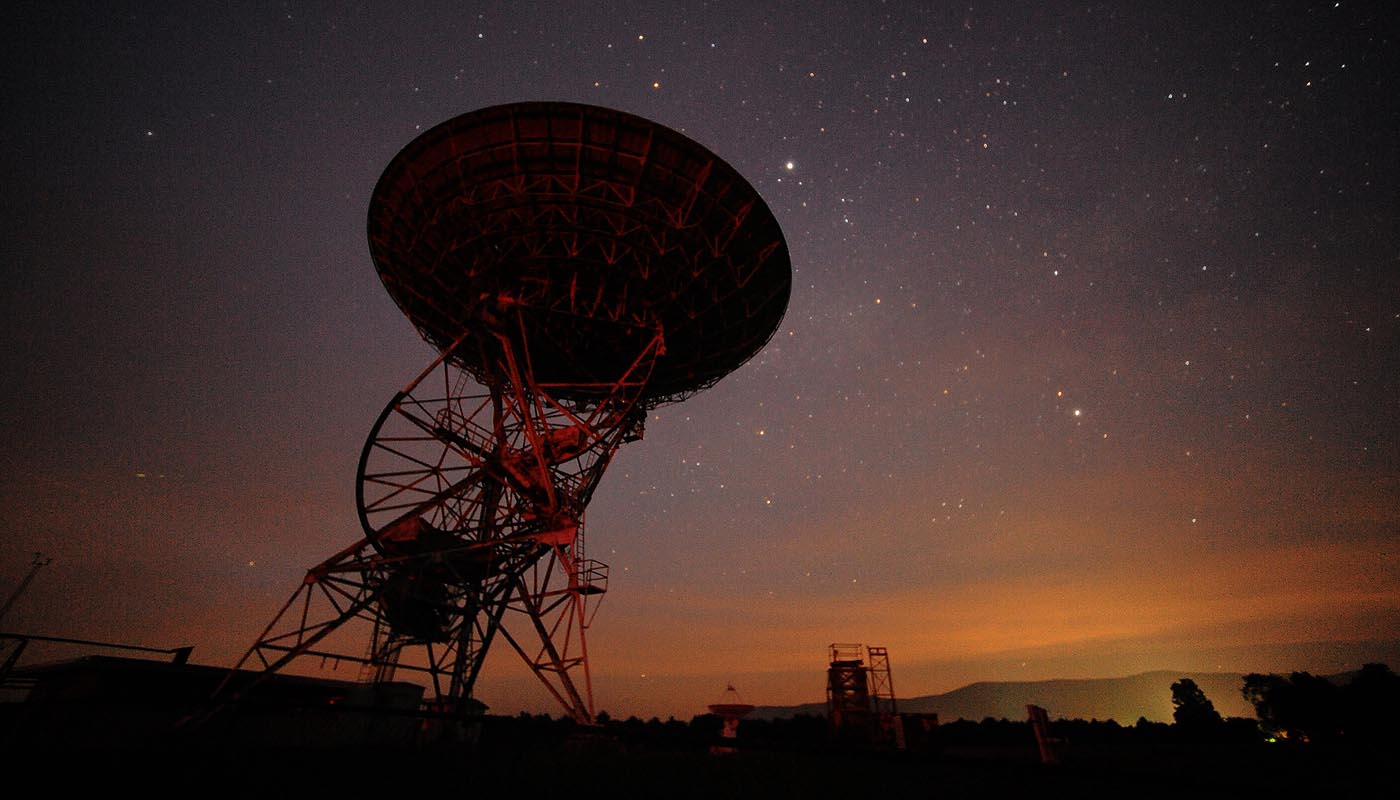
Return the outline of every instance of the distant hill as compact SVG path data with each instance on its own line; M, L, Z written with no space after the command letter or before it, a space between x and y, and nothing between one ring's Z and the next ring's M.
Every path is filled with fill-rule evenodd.
M1223 716L1254 717L1254 710L1241 696L1243 678L1241 674L1164 671L1154 671L1125 677L1094 679L1063 679L1027 682L977 682L943 694L896 699L900 712L936 712L942 722L964 719L979 721L985 718L1026 719L1026 704L1034 704L1047 709L1051 718L1112 719L1129 726L1140 717L1162 722L1172 722L1171 684L1184 677L1193 679ZM825 715L825 702L792 706L759 706L753 713L754 718L769 719L790 717L797 714Z

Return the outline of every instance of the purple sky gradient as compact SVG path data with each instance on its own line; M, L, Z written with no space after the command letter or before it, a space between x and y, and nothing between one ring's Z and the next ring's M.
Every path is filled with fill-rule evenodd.
M44 4L25 6L5 26L3 156L6 279L0 297L6 400L0 424L0 594L18 587L36 550L52 557L0 629L194 649L195 661L231 666L313 565L358 538L353 477L363 440L384 404L434 357L379 284L365 245L365 211L378 173L421 130L476 107L523 100L568 100L616 107L678 129L726 159L762 193L787 235L795 271L791 305L777 336L755 359L705 393L655 412L645 439L620 450L588 510L590 555L612 564L611 590L589 635L599 709L688 718L734 683L750 703L818 701L829 642L886 645L901 695L943 691L972 680L1105 676L1146 669L1339 670L1400 652L1400 108L1397 30L1375 3L1212 4L1168 11L1154 4L887 4L708 4L431 4L415 10L288 3L228 10ZM489 660L477 694L496 711L557 711L503 649Z

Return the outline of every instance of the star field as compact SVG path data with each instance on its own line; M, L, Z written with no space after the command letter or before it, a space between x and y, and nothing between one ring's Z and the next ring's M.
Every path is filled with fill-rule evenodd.
M313 565L357 538L353 478L363 439L383 405L434 357L380 286L365 245L365 210L378 173L414 135L449 117L498 102L555 99L608 105L676 128L729 161L765 197L787 236L795 274L789 312L767 348L708 392L654 411L643 440L622 448L588 508L589 554L612 564L612 586L589 637L600 709L689 717L731 683L763 705L820 699L827 643L854 640L889 647L902 694L934 693L974 680L1099 676L1149 669L1349 669L1400 651L1400 218L1396 30L1379 3L1295 3L1165 10L1148 4L884 3L863 9L843 4L479 4L411 9L282 4L253 10L43 5L21 10L6 36L7 118L3 125L7 279L0 295L8 401L1 418L0 592L19 584L35 550L53 557L0 628L173 647L192 643L197 661L231 665ZM505 653L492 655L478 693L495 711L554 710Z

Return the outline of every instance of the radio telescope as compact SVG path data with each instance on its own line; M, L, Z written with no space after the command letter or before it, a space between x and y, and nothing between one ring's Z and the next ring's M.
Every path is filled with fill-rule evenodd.
M277 672L299 658L355 662L363 681L386 681L408 671L424 676L434 709L464 714L488 649L499 638L518 654L572 719L591 724L594 713L585 634L606 588L608 567L586 556L583 512L619 445L641 438L648 411L707 388L752 357L770 339L783 317L791 289L791 261L779 224L753 187L719 157L676 131L620 111L573 103L529 102L485 108L450 119L415 138L390 162L374 190L367 219L372 260L389 295L439 356L387 404L371 429L359 462L356 493L363 538L309 570L301 586L235 668Z

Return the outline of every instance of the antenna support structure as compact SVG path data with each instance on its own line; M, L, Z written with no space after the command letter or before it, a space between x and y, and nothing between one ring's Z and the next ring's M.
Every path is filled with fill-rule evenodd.
M388 164L371 197L368 228L371 256L385 288L422 337L437 350L436 358L386 404L371 429L358 460L356 499L361 531L353 543L314 566L215 693L215 707L237 704L269 676L304 666L354 664L357 682L422 682L428 709L441 717L466 719L485 708L474 698L488 650L501 642L518 656L564 713L580 724L595 723L587 635L608 585L608 567L587 555L584 511L621 444L641 439L650 410L706 389L760 351L781 323L791 289L791 265L781 229L756 191L728 164L686 136L640 117L596 106L547 102L493 106L450 119L415 138Z

